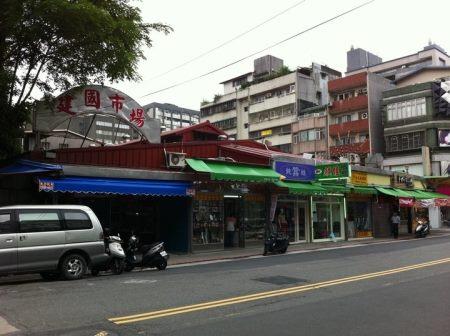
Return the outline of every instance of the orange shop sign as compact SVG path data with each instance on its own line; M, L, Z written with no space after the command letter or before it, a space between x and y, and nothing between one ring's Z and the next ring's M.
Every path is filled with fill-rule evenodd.
M351 183L354 185L366 185L368 184L367 173L355 171L352 171L351 179Z

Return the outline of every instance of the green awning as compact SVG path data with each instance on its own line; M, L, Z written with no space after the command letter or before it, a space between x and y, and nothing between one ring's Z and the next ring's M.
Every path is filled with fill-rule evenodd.
M194 170L198 172L210 173L212 181L213 180L241 181L246 182L274 182L279 181L282 175L279 174L270 168L268 167L253 166L249 165L238 164L227 162L206 161L197 159L186 159L187 164Z
M274 183L278 186L288 188L290 193L292 194L313 195L322 194L326 194L327 190L317 183L298 182L288 181L279 181Z
M427 199L444 198L448 198L448 196L443 194L422 190L412 190L414 191L410 191L415 195L414 197L418 199Z
M412 192L409 191L396 188L390 188L380 187L376 187L376 190L381 193L387 195L395 197L409 197L407 198L415 197Z
M373 187L369 186L355 186L351 188L351 192L358 194L369 195L373 195L378 194L377 190Z
M321 186L326 189L327 192L330 193L339 193L344 194L342 193L347 193L351 190L345 185L341 185L335 184L337 185L321 183Z

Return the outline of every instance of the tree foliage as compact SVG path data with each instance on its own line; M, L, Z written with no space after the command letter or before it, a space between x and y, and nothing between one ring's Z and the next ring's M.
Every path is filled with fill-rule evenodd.
M137 72L138 61L145 59L143 48L152 46L151 32L169 33L173 29L169 26L161 23L144 23L138 8L131 6L127 0L4 0L0 16L0 101L2 105L0 113L0 158L6 157L15 146L5 145L4 141L13 143L20 135L20 130L29 115L29 99L31 94L37 90L48 94L57 89L64 90L72 86L105 81L137 80L141 78Z

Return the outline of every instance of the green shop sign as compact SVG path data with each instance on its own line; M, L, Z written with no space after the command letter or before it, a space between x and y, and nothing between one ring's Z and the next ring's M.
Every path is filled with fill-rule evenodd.
M349 163L332 163L330 164L320 164L316 165L315 176L316 180L346 178L350 177L350 168Z

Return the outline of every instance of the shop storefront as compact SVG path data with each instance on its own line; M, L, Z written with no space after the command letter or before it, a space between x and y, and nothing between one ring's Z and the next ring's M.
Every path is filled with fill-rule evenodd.
M138 236L142 244L152 243L156 241L164 241L168 250L180 252L189 252L189 237L191 198L191 186L189 182L175 181L147 180L112 178L62 177L60 178L39 178L39 188L43 203L68 204L77 204L89 206L98 217L103 227L114 234L119 233L125 240L133 233Z
M267 217L264 193L261 193L261 186L254 184L247 184L207 182L209 183L198 184L195 193L193 205L193 222L192 245L193 250L216 249L256 246L262 246L264 238Z
M289 236L291 242L315 242L345 239L345 203L344 192L346 191L345 180L349 175L348 164L325 164L316 166L293 162L275 162L275 170L286 177L286 181L278 182L277 185L288 189L289 195L279 195L275 215L275 223L279 228L283 228ZM317 181L322 179L327 181L322 184ZM345 182L340 182L341 178Z
M268 226L270 207L269 202L271 189L275 187L274 182L280 181L281 175L268 167L231 163L222 161L187 159L188 165L198 173L195 185L195 195L193 199L193 216L192 249L196 251L208 249L241 248L252 246L262 246Z
M348 238L369 238L374 236L373 227L373 217L374 205L376 202L377 191L372 187L368 186L370 175L366 172L356 171L352 171L350 192L346 193L347 205L347 226ZM387 178L388 184L389 182L389 178Z

